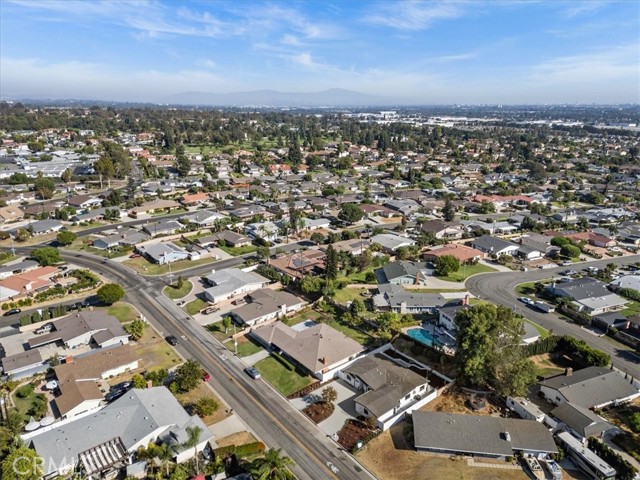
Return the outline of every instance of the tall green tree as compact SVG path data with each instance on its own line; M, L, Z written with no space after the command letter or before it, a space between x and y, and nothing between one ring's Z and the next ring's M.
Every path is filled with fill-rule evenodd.
M444 255L439 257L438 257L435 263L435 272L434 272L436 276L447 276L451 273L457 272L460 268L460 262L458 258L452 255Z
M63 261L59 251L53 247L42 247L44 248L35 249L31 252L30 257L36 261L42 266L47 266L54 265Z
M56 238L58 243L62 246L66 246L71 244L72 243L77 239L77 234L71 231L64 230L66 231L61 231L57 234Z
M106 284L99 288L96 294L97 297L100 302L105 304L110 305L119 301L125 296L125 292L122 286L115 284Z
M461 384L482 388L494 388L500 395L513 395L526 393L526 389L536 380L534 367L529 359L524 358L520 344L524 329L521 319L510 309L504 306L486 305L477 305L458 313L455 320L458 328L458 345L455 358L460 373L459 378Z
M450 199L447 199L444 206L442 210L443 219L448 222L450 222L454 220L455 216L455 208L453 204Z
M338 256L336 251L331 244L326 249L325 268L325 277L328 279L333 279L337 278L338 270Z
M42 172L38 172L38 177L34 181L34 187L37 194L39 198L44 199L50 199L53 195L55 191L55 182L53 179L43 176Z
M342 206L338 215L340 219L351 224L355 223L361 220L364 216L364 212L360 206L356 204L349 203L342 205Z
M35 450L29 448L23 444L12 450L2 461L1 468L2 475L1 476L3 480L41 480L43 473L42 465L44 463Z

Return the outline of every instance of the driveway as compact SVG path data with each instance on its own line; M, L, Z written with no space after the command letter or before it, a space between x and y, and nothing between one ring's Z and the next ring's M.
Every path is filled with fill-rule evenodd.
M358 414L355 410L354 398L364 393L355 389L342 380L337 380L327 385L322 386L305 397L291 400L292 405L297 409L301 410L305 408L309 402L321 398L322 390L327 386L331 386L336 390L338 397L335 403L335 409L332 415L317 426L326 434L331 436L338 432L343 427L346 420L356 418Z

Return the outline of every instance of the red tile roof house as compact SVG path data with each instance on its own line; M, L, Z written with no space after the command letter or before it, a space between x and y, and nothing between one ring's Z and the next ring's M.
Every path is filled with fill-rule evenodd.
M485 253L474 248L458 244L451 244L427 251L423 254L426 260L435 260L440 257L446 255L450 255L455 257L462 263L478 260L485 258Z
M591 232L579 232L577 233L572 233L563 235L563 237L571 239L578 242L581 241L586 241L591 245L597 247L606 248L615 246L617 243L615 239L608 238L608 237Z
M206 202L210 200L209 194L205 192L193 194L187 195L183 195L180 199L180 203L186 206L192 206L200 204Z

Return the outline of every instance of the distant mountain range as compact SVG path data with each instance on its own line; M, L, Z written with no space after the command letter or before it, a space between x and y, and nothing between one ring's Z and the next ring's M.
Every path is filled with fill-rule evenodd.
M262 90L219 94L203 92L184 92L167 97L162 103L177 105L243 106L306 107L320 107L380 105L395 105L405 103L398 99L375 96L338 88L315 92L282 92L271 90Z

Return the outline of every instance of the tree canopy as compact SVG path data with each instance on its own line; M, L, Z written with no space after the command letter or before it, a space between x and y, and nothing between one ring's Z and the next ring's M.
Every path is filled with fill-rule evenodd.
M524 356L520 344L524 329L523 321L508 307L482 304L459 312L456 317L458 345L455 358L458 365L460 374L459 379L462 384L482 388L492 388L500 395L522 396L526 394L529 386L536 381L535 368L532 362Z
M339 218L351 224L355 223L361 220L364 216L364 212L360 206L356 204L349 203L342 205L342 206L338 215Z
M42 266L48 266L63 262L63 260L59 251L53 247L42 247L44 248L35 249L31 252L30 257L36 261Z
M62 246L66 246L71 244L72 243L77 239L77 234L71 231L68 231L64 230L66 231L61 231L57 234L56 238L58 243Z
M446 276L450 274L458 271L460 267L460 262L458 258L452 255L444 255L437 258L435 265L435 276Z
M106 284L98 289L96 295L99 301L105 304L110 305L119 301L125 296L125 292L122 286L115 284Z

